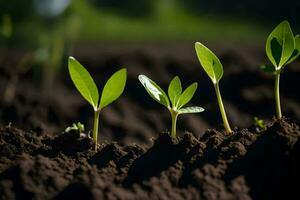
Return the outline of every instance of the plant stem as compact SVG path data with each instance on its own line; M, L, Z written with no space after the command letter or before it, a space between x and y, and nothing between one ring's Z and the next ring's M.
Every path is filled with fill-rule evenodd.
M276 115L277 119L281 119L282 117L281 109L280 100L279 85L280 78L280 74L278 71L275 75L275 86L274 90L275 94L275 101L276 111Z
M174 109L170 109L171 116L172 120L171 135L171 137L176 138L176 124L177 122L178 112L173 110Z
M219 107L223 121L224 126L226 130L228 133L232 133L232 131L228 122L226 114L223 103L221 95L219 88L219 87L218 83L215 83L214 86L216 93L218 101Z
M98 126L99 122L100 110L96 110L94 114L94 119L93 134L93 140L95 144L95 151L97 151L98 137Z

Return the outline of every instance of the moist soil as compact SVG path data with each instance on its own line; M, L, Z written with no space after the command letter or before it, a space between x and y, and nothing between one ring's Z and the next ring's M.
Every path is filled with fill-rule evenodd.
M83 100L76 90L68 75L67 64L56 72L52 87L44 89L40 65L30 61L31 54L23 50L5 50L0 53L0 199L156 199L297 199L300 182L299 168L300 146L299 138L300 104L300 94L296 89L300 73L300 63L296 61L285 69L281 77L281 100L283 114L293 120L284 119L280 121L270 120L274 113L273 91L274 81L272 76L259 71L259 66L267 62L263 47L249 44L211 46L220 58L224 67L224 75L220 83L220 88L228 117L232 127L237 126L233 135L229 136L222 132L221 120L215 95L211 82L201 68L194 52L193 42L179 42L175 44L93 45L78 44L73 54L91 73L100 89L111 74L121 67L126 67L128 71L127 85L123 94L119 99L102 111L100 118L100 137L101 145L96 153L93 149L93 143L87 135L74 132L64 133L65 128L75 122L79 121L85 124L87 132L92 126L93 111L89 104ZM206 112L181 116L178 120L178 139L172 139L166 134L157 134L168 129L170 125L170 117L168 111L151 99L137 80L138 74L144 74L150 77L166 90L171 79L177 75L181 78L184 88L193 82L198 82L198 89L190 104L204 107ZM268 126L265 131L253 126L254 116L264 119ZM25 56L29 61L24 68L20 62Z
M260 131L254 128L237 130L230 136L214 129L207 130L200 138L196 138L192 133L185 133L181 138L173 139L166 133L162 133L152 141L152 145L148 147L137 145L121 145L117 143L102 143L99 147L97 152L93 150L93 143L90 138L75 132L64 133L55 137L38 132L21 130L11 126L4 126L0 128L0 199L129 199L261 199L294 199L299 196L300 164L300 134L299 125L285 119L273 121L266 130Z

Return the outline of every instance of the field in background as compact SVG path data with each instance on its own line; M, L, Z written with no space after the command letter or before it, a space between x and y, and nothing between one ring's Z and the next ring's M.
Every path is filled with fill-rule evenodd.
M11 43L19 46L23 46L27 47L40 45L43 41L49 32L63 32L66 39L72 39L73 41L90 42L100 41L125 43L129 42L156 41L172 42L183 41L212 40L217 42L256 41L264 41L269 30L273 27L272 23L266 24L255 18L250 18L241 17L219 13L209 13L201 12L196 14L175 1L166 0L162 1L153 1L150 13L128 13L127 8L122 8L116 11L111 8L101 7L84 0L73 0L70 5L63 14L53 18L44 18L31 12L20 17L12 16L12 36Z

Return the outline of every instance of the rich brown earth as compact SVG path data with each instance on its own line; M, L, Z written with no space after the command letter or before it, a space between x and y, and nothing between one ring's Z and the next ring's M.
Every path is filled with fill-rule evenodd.
M262 199L292 199L300 194L298 190L300 175L300 133L299 126L284 119L280 121L275 121L264 131L246 130L248 129L236 130L231 137L215 130L207 130L200 139L195 138L192 133L187 133L181 138L175 141L166 134L162 134L154 140L152 147L146 148L136 145L128 145L124 146L117 143L104 143L97 152L92 151L93 145L89 138L80 138L79 134L75 132L66 133L53 137L36 132L22 130L8 126L0 128L0 199L131 199Z
M221 49L214 47L224 66L225 73L220 83L221 91L230 123L236 127L233 136L227 136L218 130L222 130L220 114L211 82L200 67L194 52L193 45L189 44L171 45L167 44L136 46L116 46L106 45L89 47L81 46L74 52L74 56L90 71L100 88L112 73L123 66L128 68L128 79L126 88L121 98L103 110L100 117L101 147L98 152L94 152L90 139L74 132L68 133L60 133L70 124L79 121L85 124L88 132L92 124L92 110L75 89L69 77L66 65L56 73L53 86L45 90L42 83L41 69L39 65L29 60L25 68L19 62L25 56L23 51L0 52L0 199L148 199L294 199L299 196L298 189L300 182L300 144L299 140L300 102L300 93L296 91L300 72L299 61L287 67L281 79L281 95L283 114L294 120L271 121L274 114L273 91L273 77L259 71L259 65L266 62L262 48L249 44L240 48L227 46ZM179 75L185 87L196 80L199 84L198 90L190 105L200 105L207 110L202 113L183 116L178 119L178 134L181 138L176 141L165 134L157 134L169 129L170 117L167 111L149 97L137 80L138 74L146 74L166 89L169 82L175 75ZM261 130L253 125L254 115L269 123L267 130Z

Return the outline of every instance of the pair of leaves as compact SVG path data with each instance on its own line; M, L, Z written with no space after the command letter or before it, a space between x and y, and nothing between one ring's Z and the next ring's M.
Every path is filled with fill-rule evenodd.
M197 56L203 68L214 84L216 84L219 82L223 75L223 67L220 61L216 55L209 49L201 43L200 42L196 42L195 44L195 48Z
M88 71L73 57L69 57L68 66L70 75L73 82L77 89L81 94L93 107L95 111L103 108L111 103L117 99L121 95L124 90L126 84L127 74L127 70L124 68L114 73L109 79L106 83L103 89L99 104L99 94L98 89L93 79Z
M274 29L268 37L267 39L266 46L266 53L269 59L275 68L275 70L279 70L284 66L292 62L299 56L300 52L300 36L296 34L295 38L294 35L288 22L287 21L283 21Z
M168 88L168 92L169 98L172 104L172 107L176 109L179 109L185 105L191 100L195 93L198 85L197 83L193 83L182 92L182 89L181 82L178 76L175 76L170 83Z
M181 108L189 102L194 95L197 88L197 83L192 84L182 92L182 88L180 79L177 76L173 78L173 79L170 83L168 88L168 92L169 98L165 92L153 81L146 76L144 75L139 75L138 79L144 87L150 96L159 103L163 105L169 109L171 108L170 102L170 100L172 105L172 109L177 110L179 114L188 113L197 113L202 112L205 110L203 108L199 107L193 107Z

